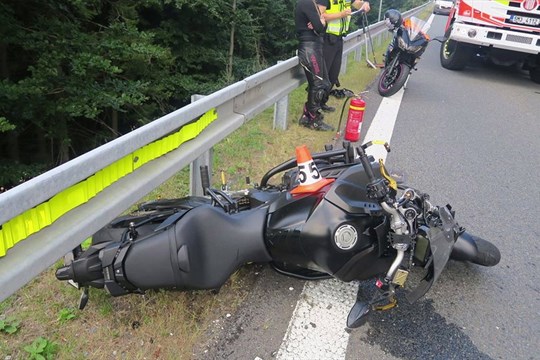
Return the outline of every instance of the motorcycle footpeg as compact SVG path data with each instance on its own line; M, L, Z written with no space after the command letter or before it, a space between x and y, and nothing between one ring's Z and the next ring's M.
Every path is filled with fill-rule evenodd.
M396 284L395 284L387 279L382 280L377 280L376 284L377 290L373 296L369 304L375 310L379 311L383 311L391 309L397 306L397 299L395 295L395 290Z
M384 311L389 310L397 306L398 302L396 296L392 294L392 295L387 296L385 299L381 300L378 301L378 304L373 304L373 309L379 311Z

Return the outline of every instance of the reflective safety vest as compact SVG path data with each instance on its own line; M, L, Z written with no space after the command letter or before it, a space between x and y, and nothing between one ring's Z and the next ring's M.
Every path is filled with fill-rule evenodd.
M341 36L346 34L349 28L351 16L347 16L346 18L342 18L328 21L327 24L327 28L326 32L334 35ZM330 7L326 9L326 13L330 14L337 13L341 12L347 8L351 8L351 0L329 0Z

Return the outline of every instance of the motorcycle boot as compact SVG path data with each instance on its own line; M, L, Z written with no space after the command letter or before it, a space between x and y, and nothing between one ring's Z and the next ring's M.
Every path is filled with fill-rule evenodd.
M330 106L324 103L322 104L321 105L321 110L327 112L333 112L335 111L335 107Z
M304 112L299 121L299 125L303 126L313 130L324 131L334 131L334 127L328 124L323 121L324 117L320 112L313 114L304 108Z
M325 112L333 112L335 111L335 107L334 107L327 105L327 103L329 99L329 92L330 91L326 92L321 97L320 106L321 104L321 110Z

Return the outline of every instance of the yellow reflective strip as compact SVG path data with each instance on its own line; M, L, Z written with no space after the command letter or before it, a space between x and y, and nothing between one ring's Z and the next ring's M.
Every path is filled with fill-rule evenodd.
M93 175L55 195L49 200L17 216L1 225L0 232L0 257L4 256L10 248L20 241L48 226L74 208L85 203L111 184L148 162L157 158L177 148L185 142L196 137L211 123L217 118L217 111L213 108L196 121L184 126L176 132L141 148L100 170Z
M4 236L4 243L6 247L6 250L10 248L15 244L11 230L11 224L8 223L3 226Z
M29 234L26 233L26 229L23 217L23 214L19 215L21 216L16 217L10 227L11 233L12 236L10 240L11 242L11 247L21 240L27 237Z
M23 218L26 230L26 233L33 233L37 231L40 229L38 217L37 210L36 208L33 208L23 214Z
M350 108L354 110L360 110L364 111L365 109L365 107L359 107L351 105Z
M4 241L4 233L3 229L0 229L0 257L4 256L6 254L7 248L7 247Z
M34 208L37 212L38 224L39 229L43 228L51 224L53 222L52 221L50 213L50 205L48 202L41 204Z

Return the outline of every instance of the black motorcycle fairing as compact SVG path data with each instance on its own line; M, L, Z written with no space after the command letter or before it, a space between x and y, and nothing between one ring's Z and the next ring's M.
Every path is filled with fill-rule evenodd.
M301 268L306 268L307 259L300 240L302 229L313 209L322 199L325 194L321 192L307 195L293 196L288 192L284 192L278 199L269 206L268 213L265 238L267 247L274 261L285 266L290 265ZM314 268L312 270L325 272L324 269Z
M183 209L187 210L199 206L203 204L210 204L211 200L207 198L199 196L188 196L183 198L175 199L162 199L151 201L145 202L139 205L138 208L141 211L161 211L174 209L176 210Z
M408 301L412 303L416 301L421 297L427 293L433 284L439 277L450 257L455 242L461 230L450 211L449 207L439 207L438 216L439 214L440 224L431 224L427 230L427 237L429 240L432 260L429 266L427 274L417 287L406 295Z
M382 273L386 272L393 262L394 256L387 256L396 253L389 247L388 240L389 225L385 220L383 222L371 229L372 235L378 240L371 245L354 256L338 270L334 276L339 279L346 282L354 280L366 280Z
M378 202L368 198L366 185L370 182L361 164L357 164L348 168L335 182L325 195L325 199L346 212L353 214L367 214L373 216L381 216L384 212ZM373 163L373 172L380 172L380 167L378 163Z
M368 255L378 259L379 251L377 233L373 229L385 220L382 216L370 216L369 211L357 209L360 203L353 204L352 209L356 209L355 213L350 213L342 209L326 199L335 187L354 186L348 181L327 186L320 192L296 196L286 193L280 199L270 206L266 234L266 243L274 261L282 271L295 274L295 268L300 276L304 276L301 269L307 269L322 273L335 275L347 264L347 270L342 272L343 276L350 277L352 273L361 274L357 269L352 270L355 262L349 263L357 254L363 252L363 256L357 257L357 260L365 260ZM334 241L335 232L341 226L353 226L358 237L356 243L351 249L345 250L339 248ZM359 190L357 195L361 198L366 194ZM370 272L370 268L365 271Z
M92 235L92 244L97 244L105 242L117 242L123 238L125 232L132 224L136 228L137 236L139 239L151 234L158 228L166 227L171 224L178 221L188 210L203 204L211 204L210 199L196 196L189 196L177 199L160 199L143 203L138 206L138 211L127 215L123 215L118 217Z
M389 45L385 57L385 68L391 65L396 67L396 63L404 63L406 64L413 69L418 59L425 51L429 42L420 32L414 39L410 39L409 34L405 29L401 28L397 30L393 39ZM400 48L400 43L408 48L406 49Z
M271 258L264 245L263 234L267 208L261 207L252 211L233 214L227 214L222 209L208 205L201 205L189 211L176 225L146 241L137 241L132 245L124 262L125 276L130 283L142 290L156 288L195 289L211 289L218 288L224 284L233 272L246 263L251 262L269 262Z

